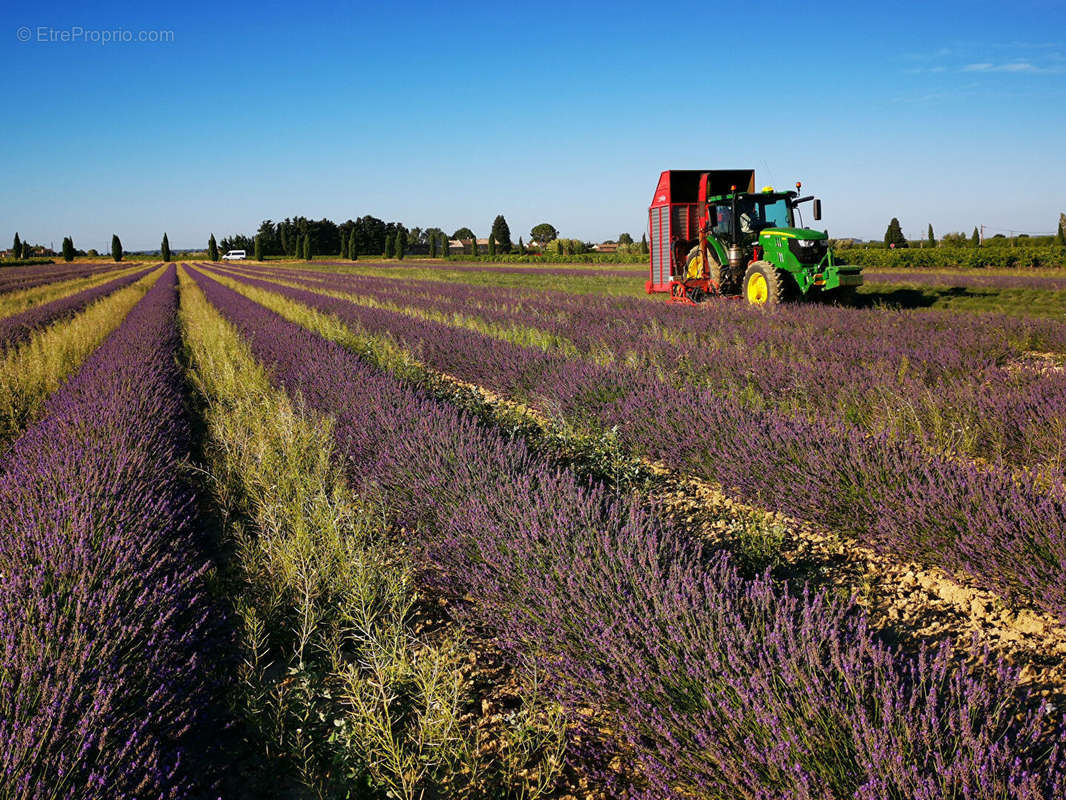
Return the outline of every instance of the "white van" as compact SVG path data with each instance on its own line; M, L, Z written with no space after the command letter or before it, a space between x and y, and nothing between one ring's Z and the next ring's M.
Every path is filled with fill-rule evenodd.
M231 250L222 256L222 260L245 260L247 257L245 250Z

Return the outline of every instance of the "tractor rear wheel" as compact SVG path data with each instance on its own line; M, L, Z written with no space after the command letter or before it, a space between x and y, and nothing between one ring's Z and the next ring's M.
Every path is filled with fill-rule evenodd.
M785 276L768 262L760 261L750 264L745 274L743 282L743 294L750 305L775 305L783 301L786 295L785 282Z
M719 293L728 295L736 293L736 289L727 270L723 268L716 258L715 251L708 244L708 257L709 263L707 273L710 280L719 287ZM686 263L691 265L692 261L700 258L700 250L698 244L689 251Z

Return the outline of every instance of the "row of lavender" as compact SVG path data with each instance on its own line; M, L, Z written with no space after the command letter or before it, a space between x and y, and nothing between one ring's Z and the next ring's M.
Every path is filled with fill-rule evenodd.
M0 351L28 339L34 330L57 321L70 317L97 300L134 283L149 273L152 267L131 274L31 308L0 320Z
M49 283L87 277L126 268L129 264L91 264L73 265L66 264L55 266L36 266L4 269L0 274L0 293L24 290Z
M7 798L83 798L186 797L206 790L194 755L217 730L207 731L215 691L209 678L216 621L205 594L205 561L198 531L190 522L194 502L180 469L189 452L189 429L183 413L182 375L177 363L176 272L172 266L76 374L49 399L43 417L24 432L4 458L0 480L0 742L0 796Z
M238 327L279 385L335 419L338 445L352 483L361 491L385 494L395 524L453 597L474 598L457 613L492 633L513 657L534 659L568 710L591 707L606 715L595 722L614 732L601 747L621 746L642 786L619 787L619 796L654 798L706 796L1038 798L1056 795L1066 789L1063 761L1066 729L1050 717L1046 705L1020 714L1014 674L1002 666L986 675L952 661L945 650L909 657L884 647L868 629L862 613L849 603L820 594L788 595L766 579L742 581L723 556L706 552L633 499L613 500L601 485L586 485L455 409L370 368L351 352L296 326L202 274L193 275L211 302Z
M1020 369L1015 366L1029 347L1066 351L1066 325L1057 321L840 309L820 306L779 309L762 315L736 304L721 304L710 313L629 300L526 293L426 282L399 285L390 279L312 274L297 270L272 270L265 274L309 286L360 294L413 309L470 315L495 324L533 326L571 344L584 356L610 351L643 369L667 374L670 381L683 381L747 397L749 404L806 416L818 415L856 422L864 428L914 438L921 447L1060 474L1066 466L1066 373Z
M243 278L247 282L329 313L369 333L393 335L433 369L470 381L593 430L616 428L621 441L630 451L715 480L749 500L859 538L882 551L968 573L1006 598L1036 604L1066 621L1066 587L1060 579L1066 567L1066 486L924 451L888 434L873 434L836 422L750 409L741 398L690 384L674 385L621 363L604 365L513 344L474 332L258 279Z

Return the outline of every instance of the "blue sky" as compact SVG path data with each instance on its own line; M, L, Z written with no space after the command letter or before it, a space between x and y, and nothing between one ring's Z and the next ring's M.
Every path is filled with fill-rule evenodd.
M797 179L824 200L823 224L832 234L879 238L893 215L911 237L988 225L992 229L1050 233L1066 204L1066 2L1057 2L743 3L480 3L270 4L33 4L5 2L0 40L6 121L0 128L0 237L57 243L69 233L79 247L105 248L116 231L128 249L157 247L164 229L174 247L203 247L208 234L252 233L261 219L301 215L339 220L369 214L413 226L470 227L483 237L497 213L504 213L515 238L545 220L570 237L595 240L643 232L652 191L663 168L754 167L758 183L789 187ZM172 42L39 41L79 26L85 31L172 31Z

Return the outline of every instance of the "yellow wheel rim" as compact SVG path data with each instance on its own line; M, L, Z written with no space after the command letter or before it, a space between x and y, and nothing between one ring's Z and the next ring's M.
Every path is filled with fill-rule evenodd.
M686 276L688 279L701 278L703 274L703 263L702 254L696 254L688 263Z
M765 304L768 297L768 289L765 277L759 273L754 273L748 281L747 290L747 298L750 304Z

